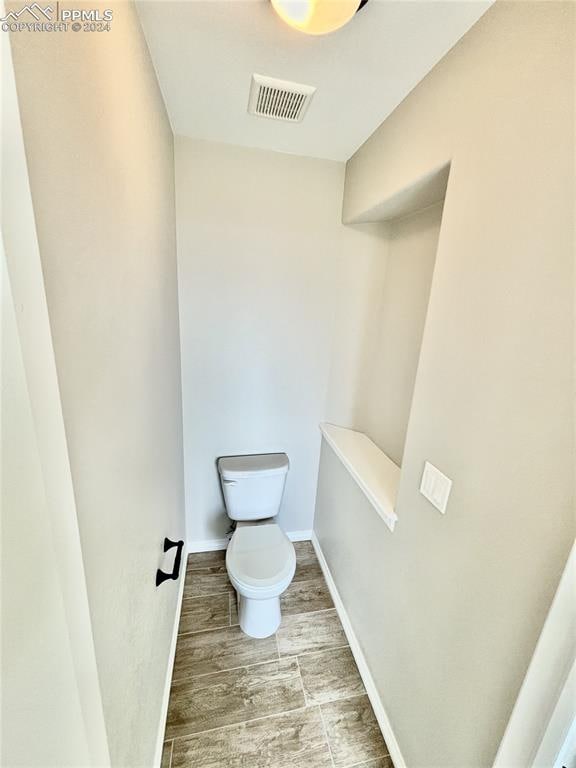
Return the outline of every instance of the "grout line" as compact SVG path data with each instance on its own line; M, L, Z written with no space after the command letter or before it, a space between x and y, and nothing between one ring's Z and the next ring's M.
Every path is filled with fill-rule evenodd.
M272 713L271 714L239 721L237 722L187 734L182 734L171 737L173 742L178 739L185 739L228 728L236 727L247 723L251 723L263 720L266 720L299 711L309 710L317 708L319 711L326 740L333 762L332 754L322 711L322 705L307 705ZM354 695L333 701L338 702L346 701L354 698L358 698L358 695ZM370 760L377 760L389 756L388 751L386 753L375 758L370 758ZM364 763L356 763L351 766L345 768L354 768L370 761L364 761ZM329 704L334 703L331 701L324 704Z
M169 759L168 768L171 768L172 764L173 751L174 747L174 741L172 738L170 746L170 755Z
M228 672L277 661L282 661L303 656L308 656L316 654L349 648L348 644L326 649L319 651L317 650L282 656L278 654L278 659L274 657L246 665L246 664L219 670L198 674L187 675L183 677L173 678L171 682L172 684L195 678L203 677L207 675L217 674L221 672ZM363 694L355 694L344 698L352 698L355 696L365 695ZM196 635L201 633L192 633Z
M198 600L207 598L212 597L217 597L225 594L229 594L231 590L227 589L224 591L200 595L196 595L189 597L183 598L183 603L194 600Z
M311 704L305 703L304 707L298 707L286 710L281 710L273 714L238 722L250 722L255 719L257 720L284 714L301 709L311 709L315 707L319 707L335 703L339 703L366 696L366 694L355 694L344 696L335 699L331 699L320 704ZM252 667L277 662L288 661L292 659L296 660L298 665L300 678L302 682L302 686L305 702L306 700L306 695L303 684L299 663L297 657L284 657L279 660L273 659L269 661L247 666L239 667L229 670L222 671L227 672L237 671L241 669L249 669ZM220 674L220 672L208 673L194 677L194 679L202 678L214 674ZM182 682L191 678L180 678L177 682ZM362 763L358 764L356 763L351 766L346 768L352 768L357 765L361 765ZM209 730L218 730L218 728L208 729ZM174 738L183 738L183 736L179 736ZM381 758L389 754L385 753ZM370 758L375 760L380 758ZM227 726L218 726L221 727L229 727ZM204 733L204 731L198 733Z
M377 763L378 761L390 756L388 750L386 753L377 757L368 759L368 760L346 766L344 768L361 768L364 766L370 766L371 763Z
M345 766L345 768L361 768L364 766L370 766L370 764L375 763L382 759L390 756L388 752L385 754L375 758L370 758L369 760L358 763L355 763L351 765Z
M288 660L295 657L272 657L267 659L248 664L244 664L229 668L203 673L196 675L188 675L184 677L177 678L172 680L172 683L180 683L189 680L193 680L212 675L222 674L235 671L242 669L248 669L266 664L274 663Z
M275 662L279 660L275 658L270 658L270 659L249 665L242 665L230 668L220 670L216 670L212 672L202 673L198 675L190 675L178 678L172 680L172 684L176 683L180 683L206 677L208 676L232 672L247 668Z
M183 632L179 632L177 636L183 636L224 629L232 627L239 626L239 624L231 625L231 616L230 603L229 605L229 617L230 625L222 625L201 630ZM325 613L329 611L336 611L336 608L324 608L314 611L305 611L298 613L294 613L284 614L284 618L287 619L300 616L311 615L315 615L319 613ZM199 598L197 597L202 597L217 596L226 593L217 593L213 595L200 596L192 598L186 598L186 600L194 600ZM233 596L233 592L229 592L230 598L231 600Z
M290 614L283 616L286 618L291 618L295 616L309 615L321 613L326 613L330 611L337 613L335 607L330 608L326 608L320 609L316 611L305 611L300 613L296 613Z
M308 700L305 689L300 665L299 660L297 655L296 657L295 657L298 669L299 676L302 688L303 697L304 697L305 706L308 707L310 706Z
M386 749L385 753L374 758L373 758L346 766L346 768L361 768L386 757L390 757L387 745L384 741ZM320 717L321 719L333 766L335 766L334 759L326 727L322 708L322 704L317 705L320 712ZM337 702L343 701L359 697L358 695L354 695L333 701ZM331 701L329 702L324 702L324 704L334 703Z
M328 747L331 763L334 768L335 768L335 764L330 743L326 726L322 710L321 705L318 705L318 709L326 742Z
M230 629L230 626L222 625L224 626L195 631L197 632L187 632L181 633L181 636L197 635L204 634L210 632L220 631L224 629ZM233 625L236 626L238 625Z
M242 725L270 719L295 712L302 711L310 708L304 706L273 713L268 715L252 718L213 728L188 734L184 734L172 737L173 742L179 739L186 739L230 728L238 727Z
M338 650L349 649L350 647L347 642L346 644L328 648L321 650L307 651L295 654L293 654L299 657L306 656L310 656L333 652Z
M382 738L385 749L384 753L372 758L346 766L346 768L360 768L367 765L371 762L375 762L386 757L390 757L388 746L383 737ZM358 698L363 697L367 697L366 693L362 694L353 694L353 695L325 702L319 705L321 713L322 720L324 723L324 718L322 710L322 706Z
M198 634L209 631L215 631L230 628L230 624L220 624L215 626L208 629L192 631L186 631L184 632L178 631L177 636L180 637L189 635Z
M184 597L183 602L196 599L209 597L213 597L224 594L229 594L232 588L230 584L231 587L219 592L213 592L205 594L198 595L194 595L189 597Z
M312 705L308 704L300 667L299 656L311 655L324 652L315 650L311 652L282 657L280 655L277 634L274 635L278 655L278 659L271 659L237 667L231 669L212 672L180 679L172 682L180 682L188 679L202 677L261 665L277 661L280 662L294 659L297 665L299 678L301 683L304 701L304 706L273 713L269 715L237 721L238 722L188 734L183 734L172 737L171 756L174 748L174 740L192 738L203 734L228 728L237 727L245 723L249 723L281 716L288 713L318 707L326 743L330 756L332 768L336 767L333 756L321 705ZM342 697L333 701L344 701L361 697L367 695L356 693L350 696ZM361 763L356 763L347 768L360 768L364 765L369 765L370 761L365 761ZM349 647L345 645L332 649L326 649L327 652ZM380 756L381 757L388 757L388 752ZM332 702L323 702L327 704Z
M258 666L275 662L279 663L295 659L301 684L304 702L304 707L298 707L217 727L189 734L182 734L171 738L170 757L170 768L172 768L172 761L174 750L174 742L178 739L189 739L212 732L221 731L246 724L279 717L294 712L303 711L317 707L321 721L326 744L329 751L331 766L335 768L335 764L321 704L309 704L304 687L299 657L303 657L336 651L350 647L348 641L343 645L321 649L317 649L281 656L277 632L274 635L277 657L226 669L221 669L203 673L199 675L190 675L172 680L172 684L209 676ZM235 593L228 588L225 592L211 593L207 595L197 595L183 600L191 600L225 594L229 596L228 603L229 627L225 626L192 632L187 632L177 635L181 637L210 632L216 632L232 627L232 606L231 601ZM285 618L319 614L334 611L338 616L338 612L334 606L316 611L305 611L301 613L290 614ZM324 705L356 698L366 695L366 693L355 693L355 694L324 702ZM348 766L346 768L362 768L362 766L370 766L372 759ZM310 579L305 579L293 583L303 584L319 581L318 576ZM377 760L388 755L388 750L385 754L373 759ZM327 587L326 582L322 573L322 580Z
M287 589L288 589L292 586L297 585L303 585L308 584L312 582L322 582L326 587L328 589L324 578L321 572L315 576L310 577L299 580L293 580Z

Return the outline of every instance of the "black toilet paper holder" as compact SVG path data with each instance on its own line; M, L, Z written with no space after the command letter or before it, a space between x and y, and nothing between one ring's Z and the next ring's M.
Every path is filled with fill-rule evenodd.
M173 570L172 573L166 573L160 569L157 570L156 575L156 585L157 587L165 581L170 579L174 580L178 579L180 570L184 541L182 540L175 542L165 537L163 547L164 553L175 547L177 547Z

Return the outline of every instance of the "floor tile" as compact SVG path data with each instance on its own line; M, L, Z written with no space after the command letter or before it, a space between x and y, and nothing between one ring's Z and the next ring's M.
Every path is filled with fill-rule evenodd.
M228 593L187 599L183 600L178 633L195 632L222 627L230 626L230 598Z
M323 578L318 578L308 581L296 581L291 584L281 598L281 608L283 616L316 611L328 609L333 607L333 603L329 591Z
M375 760L371 760L366 762L358 763L345 767L348 768L395 768L389 755Z
M294 545L296 553L297 561L302 563L309 562L317 562L317 557L315 552L311 541L302 541L300 542L294 542Z
M292 584L282 597L282 624L275 637L259 640L247 637L239 628L235 593L228 580L224 552L203 553L189 558L177 647L162 768L393 768L329 593L311 542L296 542L297 570Z
M171 768L171 762L173 743L172 741L165 741L163 745L160 768Z
M299 562L297 559L296 569L293 581L297 582L300 581L306 581L319 578L324 578L319 564L316 560L306 559Z
M330 757L318 708L307 708L288 713L207 732L194 736L175 740L171 768L262 768L332 768Z
M237 595L235 591L234 591L229 594L230 608L230 622L232 626L238 625L239 621L238 612L237 599Z
M303 655L298 658L307 704L321 704L340 699L365 694L365 689L349 647L320 653Z
M210 567L216 567L225 565L226 550L217 550L219 551L214 551L189 554L187 562L187 570Z
M182 680L172 686L166 732L166 738L173 738L302 708L305 702L297 659L284 659L229 671Z
M182 635L178 637L173 676L174 681L187 677L217 672L277 659L278 655L275 638L254 639L247 636L237 626L191 634Z
M326 650L347 645L347 641L336 612L334 609L315 613L285 616L277 633L277 637L280 655L285 656L297 655L305 653Z
M205 568L187 571L184 589L184 599L227 592L230 592L233 588L229 581L227 572L225 566L214 566L216 567Z
M321 705L321 709L335 768L347 768L366 761L385 756L388 752L367 695L365 695Z

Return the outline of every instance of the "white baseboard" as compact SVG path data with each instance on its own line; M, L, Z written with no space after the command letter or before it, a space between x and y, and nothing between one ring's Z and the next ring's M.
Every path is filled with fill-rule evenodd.
M302 530L298 531L288 531L287 535L291 541L295 542L304 541L309 541L312 539L313 531L311 530Z
M188 553L196 553L221 550L227 549L229 538L225 538L208 540L197 540L188 542ZM312 530L302 530L298 531L287 531L286 533L290 540L294 542L311 540L312 536Z
M573 638L576 627L576 603L574 599L574 589L576 582L576 542L574 542L533 654L494 762L494 768L513 768L519 766L555 766L561 764L559 752L564 738L568 735L573 722L576 728L573 692L576 688L576 651ZM574 765L568 759L565 764Z
M175 618L174 623L167 667L165 685L162 700L161 713L157 738L154 763L154 768L161 768L161 761L168 709L177 640L186 574L187 551L185 546L182 555L181 568L178 587L178 594Z
M223 550L227 548L229 540L228 536L223 538L208 540L197 540L188 542L188 553L195 553L212 551Z
M364 685L382 733L388 747L391 758L396 768L406 768L406 764L379 695L368 665L349 618L315 533L312 532L311 539L338 615L341 622Z

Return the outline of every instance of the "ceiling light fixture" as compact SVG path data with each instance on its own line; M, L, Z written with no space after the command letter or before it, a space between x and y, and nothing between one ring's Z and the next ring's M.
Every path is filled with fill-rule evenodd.
M356 13L365 5L368 0L271 0L273 8L283 21L296 30L312 35L323 35L334 31L340 28L350 21Z

